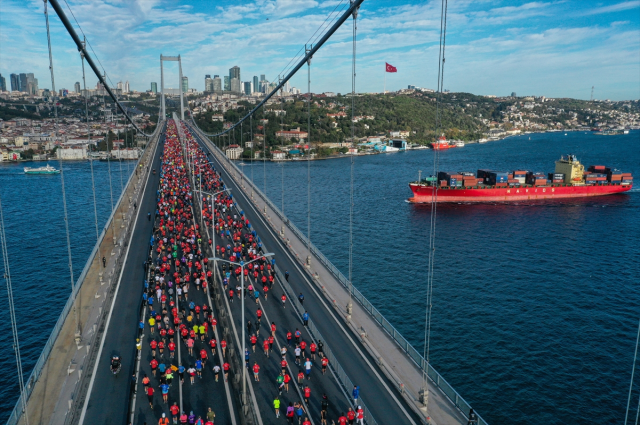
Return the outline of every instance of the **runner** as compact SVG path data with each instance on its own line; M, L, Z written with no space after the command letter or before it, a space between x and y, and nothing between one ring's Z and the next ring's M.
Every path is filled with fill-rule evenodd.
M260 366L256 363L258 362L254 362L253 370L254 374L254 380L257 382L259 382L259 376Z

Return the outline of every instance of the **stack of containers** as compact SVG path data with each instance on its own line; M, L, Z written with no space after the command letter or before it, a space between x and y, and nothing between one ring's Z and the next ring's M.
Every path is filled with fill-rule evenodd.
M633 182L632 174L630 173L622 173L622 179L621 183L624 184L632 184Z
M440 185L443 186L443 181L447 183L445 184L452 187L462 187L463 183L463 176L457 173L439 172L438 175L438 180L441 182Z
M527 171L518 170L514 170L512 174L513 174L513 179L515 180L521 185L525 184L526 182Z
M617 185L621 184L623 175L622 171L606 169L607 173L608 180L611 184L615 184Z
M473 173L469 172L459 172L458 174L462 176L462 185L465 187L469 187L476 186L478 182L478 180Z
M548 176L549 180L554 184L560 184L564 182L564 173L549 173Z
M508 174L505 172L500 172L490 171L485 179L485 182L490 185L493 185L497 187L507 187L508 183Z
M585 179L585 183L588 184L597 184L601 185L604 184L608 184L608 178L607 174L595 172L588 171L584 173ZM602 172L603 170L604 172L604 166L603 168Z
M588 171L595 173L605 173L606 171L606 167L601 165L591 165L588 169Z
M528 172L526 180L527 184L533 185L536 186L540 186L547 185L548 183L547 177L542 173L538 172L536 173L532 172Z

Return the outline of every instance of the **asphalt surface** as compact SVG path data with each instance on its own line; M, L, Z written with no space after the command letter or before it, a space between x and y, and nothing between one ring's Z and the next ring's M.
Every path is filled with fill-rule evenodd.
M121 423L128 423L128 412L131 381L135 364L135 345L145 271L143 265L149 253L149 243L152 233L152 222L147 219L147 213L155 211L156 190L159 184L159 171L155 175L151 173L137 210L137 217L127 257L122 270L122 278L113 307L113 312L108 327L105 331L103 349L98 364L83 423L94 425ZM150 168L160 170L160 157L164 143L164 134L160 139ZM122 370L115 377L110 370L111 355L119 355L122 360Z
M296 293L302 292L305 297L305 308L318 329L325 338L325 342L333 351L336 357L354 384L360 386L360 394L378 424L420 424L421 420L408 405L399 392L376 365L376 360L372 358L358 340L358 336L352 333L332 311L326 308L321 295L312 289L313 284L301 267L281 244L279 238L266 223L261 213L255 209L250 200L231 178L225 169L221 167L217 158L210 153L209 158L213 161L227 187L231 188L235 198L256 231L268 251L275 253L278 268L282 271L288 270L290 274L289 283ZM296 317L287 316L288 312L278 312L271 303L274 299L271 295L282 295L274 284L274 294L270 294L267 304L267 314L273 311L274 317L294 328L301 325ZM334 393L336 407L346 405L347 399L342 395L345 404L341 405L340 397ZM261 393L268 401L272 393ZM318 411L312 401L311 412ZM284 326L280 325L277 330L285 332ZM313 423L320 423L315 415ZM331 392L330 384L324 383ZM209 147L203 144L208 152Z

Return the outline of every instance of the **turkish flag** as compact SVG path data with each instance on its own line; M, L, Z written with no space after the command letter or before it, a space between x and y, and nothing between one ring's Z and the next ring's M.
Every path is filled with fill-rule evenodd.
M395 73L397 72L397 68L387 63L386 64L386 72L391 73Z

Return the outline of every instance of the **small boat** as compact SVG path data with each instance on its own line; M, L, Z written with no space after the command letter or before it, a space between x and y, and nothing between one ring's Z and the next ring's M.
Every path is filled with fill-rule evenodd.
M458 147L464 147L465 145L464 141L458 140L456 141L455 142L455 146Z
M47 164L47 166L35 168L25 167L24 169L24 173L27 174L59 174L61 170L58 170L51 166Z

